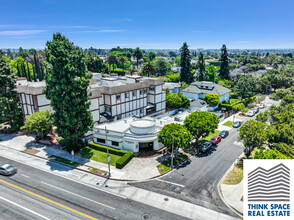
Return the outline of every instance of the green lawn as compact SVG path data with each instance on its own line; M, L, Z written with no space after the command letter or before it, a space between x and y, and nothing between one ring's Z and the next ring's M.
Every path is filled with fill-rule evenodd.
M170 170L171 170L171 158L169 158L157 166L159 173L162 174ZM175 166L177 165L185 159L188 158L189 155L186 153L181 153L183 152L179 153L178 158L179 159L174 159L173 164Z
M223 125L228 127L232 127L233 123L232 121L228 121L223 124Z
M64 158L59 157L55 156L53 156L49 159L53 159L54 157L54 160L59 162L63 163L76 167L80 165L82 165L76 162L71 161Z
M200 138L199 141L202 142L210 141L212 137L217 136L221 133L220 132L219 130L215 130L215 132L211 133L206 137L204 138Z
M229 102L230 100L230 104L232 104L239 100L240 99L230 99Z
M95 161L100 162L107 164L107 153L86 147L87 148L83 148L81 152L81 156ZM116 161L122 157L123 156L113 155L115 154L110 154L111 158L110 165L115 166L116 166Z

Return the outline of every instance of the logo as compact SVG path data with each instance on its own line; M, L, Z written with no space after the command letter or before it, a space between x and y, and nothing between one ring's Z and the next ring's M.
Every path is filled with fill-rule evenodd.
M244 205L243 214L245 220L254 219L258 220L261 219L273 219L271 220L280 219L294 219L294 203L293 205L294 198L293 194L294 188L294 175L292 170L294 167L294 160L244 160L244 200Z

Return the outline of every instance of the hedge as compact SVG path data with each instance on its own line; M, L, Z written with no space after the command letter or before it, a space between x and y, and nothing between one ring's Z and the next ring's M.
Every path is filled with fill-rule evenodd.
M237 112L238 110L237 105L240 108L244 107L243 106L239 104L244 104L246 106L250 103L254 101L256 98L256 96L251 96L253 97L246 98L242 100L239 100L232 104L220 104L219 107L222 108L226 108L226 111L228 111L232 110L235 105L236 107Z
M108 150L110 154L119 155L117 156L122 156L121 158L116 161L116 168L121 169L133 158L133 152L121 150L116 149L109 147L108 146ZM92 141L90 142L89 142L88 146L93 149L107 153L107 147L99 144L97 144Z
M238 99L239 95L238 97L238 94L232 93L230 94L230 98L234 99Z

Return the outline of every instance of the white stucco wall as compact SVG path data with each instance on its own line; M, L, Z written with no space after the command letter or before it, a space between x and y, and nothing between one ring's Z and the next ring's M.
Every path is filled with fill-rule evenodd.
M183 94L183 96L186 96L187 98L197 100L199 98L198 95L198 94L187 92L184 91Z

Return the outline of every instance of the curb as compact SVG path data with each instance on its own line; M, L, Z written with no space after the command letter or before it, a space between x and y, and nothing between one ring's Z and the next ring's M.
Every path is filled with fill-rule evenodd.
M230 205L226 200L223 195L222 191L221 184L223 180L227 175L234 167L236 161L238 161L238 159L236 159L234 163L231 166L226 172L220 180L217 185L218 193L223 202L234 212L240 217L243 218L243 213L242 213ZM245 153L243 153L237 158L243 157L241 156Z

